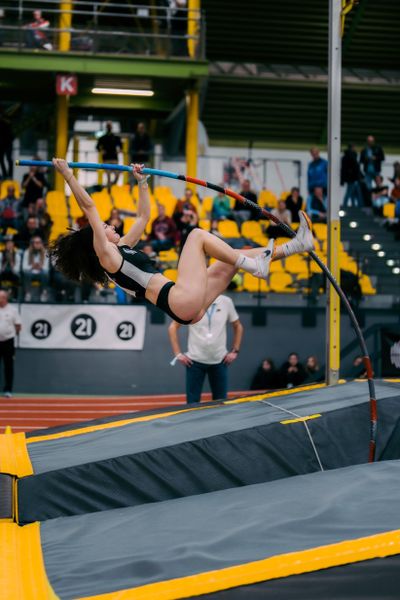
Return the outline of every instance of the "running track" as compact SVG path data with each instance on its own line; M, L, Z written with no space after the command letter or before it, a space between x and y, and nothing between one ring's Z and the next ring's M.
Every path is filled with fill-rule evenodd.
M185 395L135 396L64 396L18 395L10 399L0 398L0 433L4 433L6 426L10 426L14 433L57 426L62 424L75 423L108 416L171 406L185 405ZM235 397L248 394L242 391L229 393L229 397ZM203 394L202 400L207 401L211 399L209 394Z

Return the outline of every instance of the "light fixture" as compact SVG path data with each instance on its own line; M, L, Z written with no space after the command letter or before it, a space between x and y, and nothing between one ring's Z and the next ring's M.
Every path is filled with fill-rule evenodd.
M375 243L371 245L372 250L373 250L377 251L381 249L381 245L377 243Z
M338 214L339 216L340 217L344 217L346 214L344 210L339 210Z
M357 228L358 224L356 221L352 221L349 223L349 227L352 228Z
M384 257L386 253L382 250L380 250L379 252L378 250L377 256L380 257Z
M372 237L370 234L367 234L363 235L363 240L368 241L369 241L373 238Z
M396 274L400 274L400 267L394 267L392 270L393 273Z
M93 94L113 95L130 96L152 97L154 94L154 90L142 89L126 89L122 88L102 87L95 87L91 90Z
M390 259L386 261L387 266L391 267L394 266L395 262L393 259Z

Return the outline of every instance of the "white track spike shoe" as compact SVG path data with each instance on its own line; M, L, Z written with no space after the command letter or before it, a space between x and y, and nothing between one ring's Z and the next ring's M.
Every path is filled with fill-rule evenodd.
M285 256L289 256L295 254L314 250L314 241L312 233L312 223L308 216L304 211L300 211L299 216L300 224L295 237L288 242L282 245L282 249Z
M269 273L270 265L274 252L274 244L275 240L271 239L268 244L268 245L263 251L260 255L256 256L255 259L257 266L257 271L253 273L254 276L261 279L267 279Z

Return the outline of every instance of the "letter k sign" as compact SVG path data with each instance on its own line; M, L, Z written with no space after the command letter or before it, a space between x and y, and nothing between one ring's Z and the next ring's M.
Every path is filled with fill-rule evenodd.
M57 95L76 95L78 91L77 77L74 75L66 75L58 74L56 77L56 91Z

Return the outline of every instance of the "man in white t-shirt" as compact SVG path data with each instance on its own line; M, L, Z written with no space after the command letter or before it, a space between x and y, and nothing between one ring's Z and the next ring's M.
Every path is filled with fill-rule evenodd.
M14 362L15 352L14 341L15 335L19 333L21 329L21 322L19 314L15 307L8 303L8 295L6 291L0 289L0 362L4 361L4 397L11 398L12 392L14 369Z
M180 361L186 368L186 389L187 403L199 403L206 374L209 379L213 400L222 400L227 398L228 378L228 367L238 356L243 333L243 328L233 302L228 296L219 295L199 322L189 326L188 350L185 354L181 352L178 335L178 329L182 326L174 321L170 324L168 332L175 357L171 364ZM233 345L231 351L227 350L227 323L231 323L233 330Z

